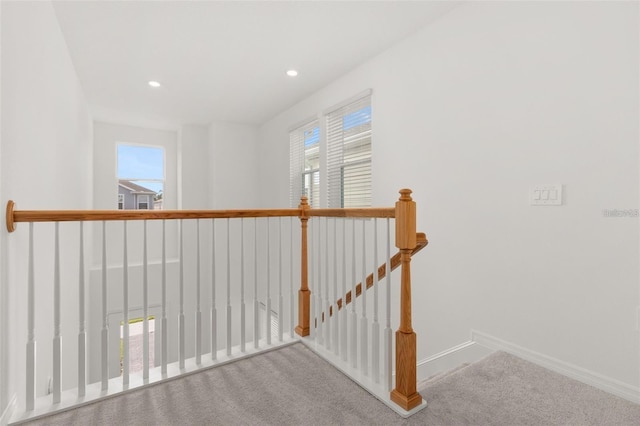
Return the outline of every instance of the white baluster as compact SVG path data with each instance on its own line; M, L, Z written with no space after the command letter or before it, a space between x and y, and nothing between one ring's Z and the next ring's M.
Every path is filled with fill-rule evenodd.
M258 221L256 217L254 220L254 325L253 329L254 341L254 348L257 349L259 348L259 338L260 334L259 321L259 312L258 289L258 259L257 255L258 237L257 239L258 231L257 225Z
M148 308L148 252L147 229L147 220L143 220L143 225L143 380L146 382L149 378L149 328L148 315L149 317Z
M241 220L241 246L240 250L241 264L240 268L241 278L240 282L241 298L241 314L240 318L241 326L240 328L241 334L240 344L241 348L241 352L246 352L246 318L245 295L245 270L244 235L244 217Z
M387 391L391 391L393 387L392 378L392 344L393 344L391 324L391 296L390 292L391 286L391 266L390 261L391 257L390 250L390 219L387 217L386 224L386 286L385 290L386 294L385 301L386 305L385 316L384 343L384 375L386 383Z
M130 377L130 331L129 324L130 320L129 315L129 282L128 278L129 274L128 259L128 249L127 226L128 222L125 220L123 223L123 318L123 387L127 387L129 385Z
M196 218L196 253L196 304L195 323L196 333L195 340L196 364L201 366L202 344L202 324L201 301L201 259L200 236L200 220Z
M36 372L35 367L36 351L35 328L35 288L34 265L34 243L33 232L34 226L32 222L29 223L29 243L28 274L28 311L27 315L28 323L28 339L26 347L26 410L31 412L34 408L35 398L35 376Z
M375 383L380 383L380 354L379 341L380 325L378 321L378 301L379 297L378 292L379 283L378 266L378 220L375 218L373 222L374 230L373 261L374 270L373 275L373 287L374 291L373 312L372 337L372 375Z
M342 219L342 225L342 260L342 289L341 293L342 301L342 307L340 311L340 319L341 329L340 333L341 341L341 350L342 360L346 362L348 359L348 337L347 333L348 327L348 321L346 297L347 292L346 288L347 276L347 264L346 257L347 259L346 242L347 238L346 227L346 219Z
M163 376L167 374L168 354L167 348L168 344L167 316L166 307L166 220L162 220L162 225L162 295L162 362L161 373Z
M290 328L289 332L290 338L293 338L295 329L294 312L294 297L293 272L293 265L294 261L293 256L293 242L294 218L290 216L290 232L289 259L290 271L289 282L290 286L289 291L289 318Z
M316 321L317 291L315 283L316 282L314 257L315 253L315 236L314 238L315 230L315 221L309 220L308 223L308 240L307 244L308 248L309 271L308 276L308 285L311 292L310 301L310 325L309 336L311 340L316 341L316 327L317 323Z
M324 346L323 310L324 307L323 298L322 263L322 240L321 235L322 223L321 218L318 218L317 225L317 237L316 241L317 247L316 251L317 255L317 268L316 266L317 274L316 297L317 327L317 341L319 344Z
M329 306L334 308L333 312L333 316L331 319L333 327L333 333L332 331L334 352L336 356L340 356L340 348L339 344L340 340L339 331L339 316L340 314L338 310L337 300L339 300L337 284L338 279L337 274L338 267L337 256L338 247L337 246L337 220L335 217L333 220L334 227L333 242L333 295Z
M362 305L361 328L361 370L365 376L368 375L368 329L367 306L367 291L366 280L367 276L366 261L366 219L362 219L362 282L361 286L362 290Z
M108 361L108 324L107 301L107 274L106 251L106 222L102 221L102 268L101 273L102 277L101 288L102 292L101 293L102 298L101 302L102 306L102 324L101 339L102 347L101 380L101 390L106 391L108 388L109 370Z
M227 280L226 293L227 298L226 315L226 351L227 357L231 355L232 334L231 336L232 324L231 289L230 266L230 259L231 255L230 250L230 220L231 219L227 218L227 231L226 250L227 254L226 275Z
M81 397L85 396L86 392L86 331L85 308L85 277L84 254L84 242L83 221L79 222L80 230L79 255L79 324L78 347L78 396Z
M185 369L185 326L184 303L184 258L183 235L183 221L181 218L179 221L179 369Z
M356 311L356 259L355 232L356 224L355 219L352 219L352 275L351 280L352 284L351 295L351 349L350 353L351 357L351 364L353 368L357 368L357 323L358 321Z
M281 343L283 340L283 323L284 319L283 310L283 304L282 281L282 219L283 218L279 217L278 224L279 248L279 259L278 282L278 338Z
M270 221L267 217L267 272L266 305L266 311L265 332L267 346L271 344L271 281L271 276L270 239Z
M331 303L329 289L329 220L328 216L325 220L325 290L324 294L325 298L323 306L325 326L324 324L326 348L327 350L331 350L331 322L330 309Z
M217 319L216 296L216 248L215 225L215 219L211 219L212 231L212 244L211 251L212 249L211 270L211 320L211 357L214 362L217 358Z
M54 315L53 362L53 403L56 404L60 402L61 398L61 336L60 329L61 325L60 312L60 258L59 235L59 222L55 222L54 265L54 295L53 299L54 305Z

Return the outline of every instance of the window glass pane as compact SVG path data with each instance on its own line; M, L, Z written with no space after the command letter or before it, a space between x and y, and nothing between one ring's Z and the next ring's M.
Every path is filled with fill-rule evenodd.
M370 96L366 96L331 112L327 116L327 138L328 150L327 154L328 180L327 194L329 207L366 207L371 206L371 168L372 134L371 127L372 113Z
M308 199L308 203L312 206L317 207L319 200L319 182L320 176L319 172L320 160L320 130L318 120L312 120L306 124L296 128L290 132L289 136L290 140L290 198L291 206L294 207L298 205L300 201L300 196L305 195Z
M164 150L161 148L148 147L122 144L118 144L118 178L123 179L157 179L164 180Z
M117 163L118 181L118 209L154 209L158 210L163 208L164 180L164 150L160 148L119 144L117 149L118 155Z
M320 137L319 132L319 127L315 126L313 129L307 130L304 133L304 142L305 148L312 147L310 146L317 145L319 142Z

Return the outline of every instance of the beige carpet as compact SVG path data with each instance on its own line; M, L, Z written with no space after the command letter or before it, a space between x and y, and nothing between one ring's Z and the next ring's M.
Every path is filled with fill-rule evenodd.
M381 425L404 424L447 425L593 425L601 426L640 425L640 406L544 369L505 353L498 352L478 362L432 379L422 385L421 392L428 402L428 407L406 421L302 345L297 344L282 349L158 385L32 422L39 425L253 425Z

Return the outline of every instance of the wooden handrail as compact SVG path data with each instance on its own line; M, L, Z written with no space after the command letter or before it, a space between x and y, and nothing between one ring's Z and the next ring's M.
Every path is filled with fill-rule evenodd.
M258 209L236 210L41 210L15 210L15 204L12 200L7 203L7 211L6 218L8 231L12 233L15 229L15 223L22 222L54 222L77 221L113 221L181 219L243 218L272 217L297 217L301 214L299 209Z
M7 202L6 213L6 227L9 232L15 231L17 222L55 222L78 221L111 221L181 219L204 219L237 218L284 217L302 217L302 215L320 217L352 217L391 218L395 217L395 208L361 208L339 209L306 209L306 213L302 212L301 208L279 209L209 210L15 210L15 202L11 200Z
M320 217L338 217L361 218L395 218L395 210L394 206L389 208L354 208L336 209L338 208L330 209L311 209L309 212L309 216Z
M417 233L416 237L417 239L417 246L412 250L411 254L412 256L428 245L428 241L424 233ZM392 272L394 270L401 265L401 253L397 252L390 260L390 268ZM339 311L343 307L343 303L348 304L352 302L352 291L348 291L344 298L340 298L336 302ZM386 262L378 267L378 279L381 280L386 276ZM366 290L374 286L374 276L372 272L366 279ZM360 296L362 292L362 284L361 282L356 285L356 297ZM333 306L331 306L329 310L329 316L333 316ZM324 321L324 312L321 319ZM342 301L346 299L346 303Z

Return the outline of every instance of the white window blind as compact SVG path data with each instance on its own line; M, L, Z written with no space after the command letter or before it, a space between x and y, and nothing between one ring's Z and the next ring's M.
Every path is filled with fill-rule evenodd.
M320 173L319 168L320 158L319 154L320 144L319 127L318 120L313 120L305 124L296 128L290 132L290 202L292 207L296 207L299 204L301 195L307 196L309 204L314 207L318 207L319 200Z
M327 174L328 184L327 191L329 208L370 207L371 201L371 96L367 95L327 113Z

